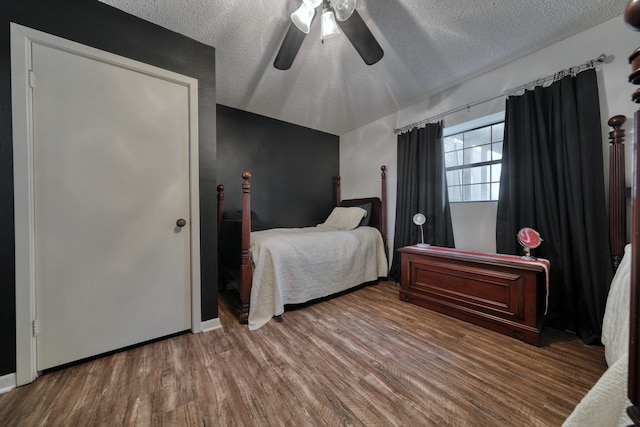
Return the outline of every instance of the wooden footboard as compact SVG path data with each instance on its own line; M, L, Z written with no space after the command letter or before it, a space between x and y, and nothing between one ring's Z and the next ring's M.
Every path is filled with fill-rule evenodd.
M241 323L247 323L248 319L250 296L251 291L252 271L250 247L252 243L250 239L252 226L251 221L251 204L250 200L251 184L250 185L251 172L245 171L242 175L243 182L242 185L242 203L240 237L240 256L238 281L240 302L238 315ZM218 229L219 271L234 271L237 267L236 261L231 265L226 265L227 260L223 259L224 244L223 239L223 223L225 219L224 210L224 185L218 185L217 190L218 211L217 220ZM221 274L218 279L221 281L230 278ZM234 242L234 248L237 243Z
M251 172L245 171L242 175L243 182L242 187L242 197L240 263L239 290L240 298L239 317L240 323L247 323L249 314L253 272L251 260L251 237L252 225L251 202ZM388 260L388 247L386 237L386 211L387 207L386 196L386 166L382 165L381 170L381 197L341 200L340 177L335 180L336 206L357 206L370 202L372 206L370 225L380 230L384 244L385 252ZM217 189L218 193L218 231L220 240L224 216L224 185L219 185ZM219 241L219 254L223 243ZM219 269L225 268L220 264Z

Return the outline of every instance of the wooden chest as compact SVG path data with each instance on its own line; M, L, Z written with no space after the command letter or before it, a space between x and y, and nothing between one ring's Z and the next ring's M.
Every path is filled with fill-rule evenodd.
M399 249L401 256L401 282L400 299L486 328L524 341L530 344L539 345L539 337L542 326L546 301L548 260L540 260L536 262L522 260L520 257L469 252L446 248L409 246Z

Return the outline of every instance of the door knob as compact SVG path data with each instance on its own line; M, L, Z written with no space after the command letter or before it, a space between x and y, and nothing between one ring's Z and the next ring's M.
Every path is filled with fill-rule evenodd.
M182 228L183 227L186 225L186 220L181 218L176 221L176 224L177 226Z

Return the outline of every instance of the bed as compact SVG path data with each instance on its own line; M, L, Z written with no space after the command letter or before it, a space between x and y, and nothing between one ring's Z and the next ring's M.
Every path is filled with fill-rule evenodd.
M608 368L563 424L564 427L589 427L640 425L640 221L640 157L637 152L640 133L640 109L635 114L633 127L634 133L634 174L631 193L632 207L632 223L631 244L625 246L623 256L613 260L616 271L610 287L606 305L601 339L605 349L605 357ZM622 141L625 133L620 127L624 121L624 116L615 116L608 121L615 129L609 134L612 140L610 174L610 227L612 251L616 250L613 239L619 239L615 242L618 248L626 235L623 223L626 223L626 210L624 180L625 173ZM629 27L640 31L640 2L630 1L625 12L625 20ZM632 72L627 79L634 84L640 84L640 48L631 54L629 61L632 65ZM640 89L630 97L635 103L640 103Z
M627 396L627 384L629 369L629 342L631 274L632 249L630 244L625 247L625 253L619 265L611 285L607 300L603 324L601 339L605 349L605 357L608 368L598 381L576 407L564 423L562 427L621 427L631 425L631 421L626 412L626 408L632 404Z
M386 166L381 166L381 196L342 200L339 176L335 181L336 206L324 222L315 226L298 228L273 228L261 221L257 213L251 211L251 174L247 172L242 173L242 211L224 213L224 185L218 185L219 267L221 282L236 289L239 296L238 313L240 322L248 323L250 330L258 329L274 317L283 314L287 305L305 303L336 294L363 284L377 281L388 275L388 253L386 241Z
M640 265L634 256L633 248L637 246L637 242L625 245L626 237L626 199L624 156L624 130L622 126L626 119L624 116L613 116L608 123L614 128L610 133L611 144L610 151L610 187L609 208L612 261L615 271L608 294L603 321L601 339L605 349L605 358L608 368L598 381L576 407L564 423L563 427L579 427L627 426L633 424L627 413L627 408L632 407L628 392L628 386L630 369L630 332L632 305L632 270ZM633 202L633 216L639 215L640 206ZM635 222L633 235L637 234L637 222ZM638 191L638 186L634 185L634 191Z

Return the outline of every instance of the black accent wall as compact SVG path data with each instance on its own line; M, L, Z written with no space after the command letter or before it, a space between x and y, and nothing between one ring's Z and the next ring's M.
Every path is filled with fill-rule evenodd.
M217 318L217 287L216 161L215 49L173 32L132 16L94 0L3 0L0 4L0 225L0 324L0 376L15 372L15 281L12 146L11 110L10 47L9 23L13 22L116 54L196 78L199 82L200 195L201 242L202 320Z
M232 108L218 105L217 113L218 123L217 135L218 163L217 175L218 182L225 185L225 211L241 210L242 171L251 171L251 206L262 221L278 227L290 227L313 226L324 221L335 205L334 179L339 173L339 137L319 131Z

